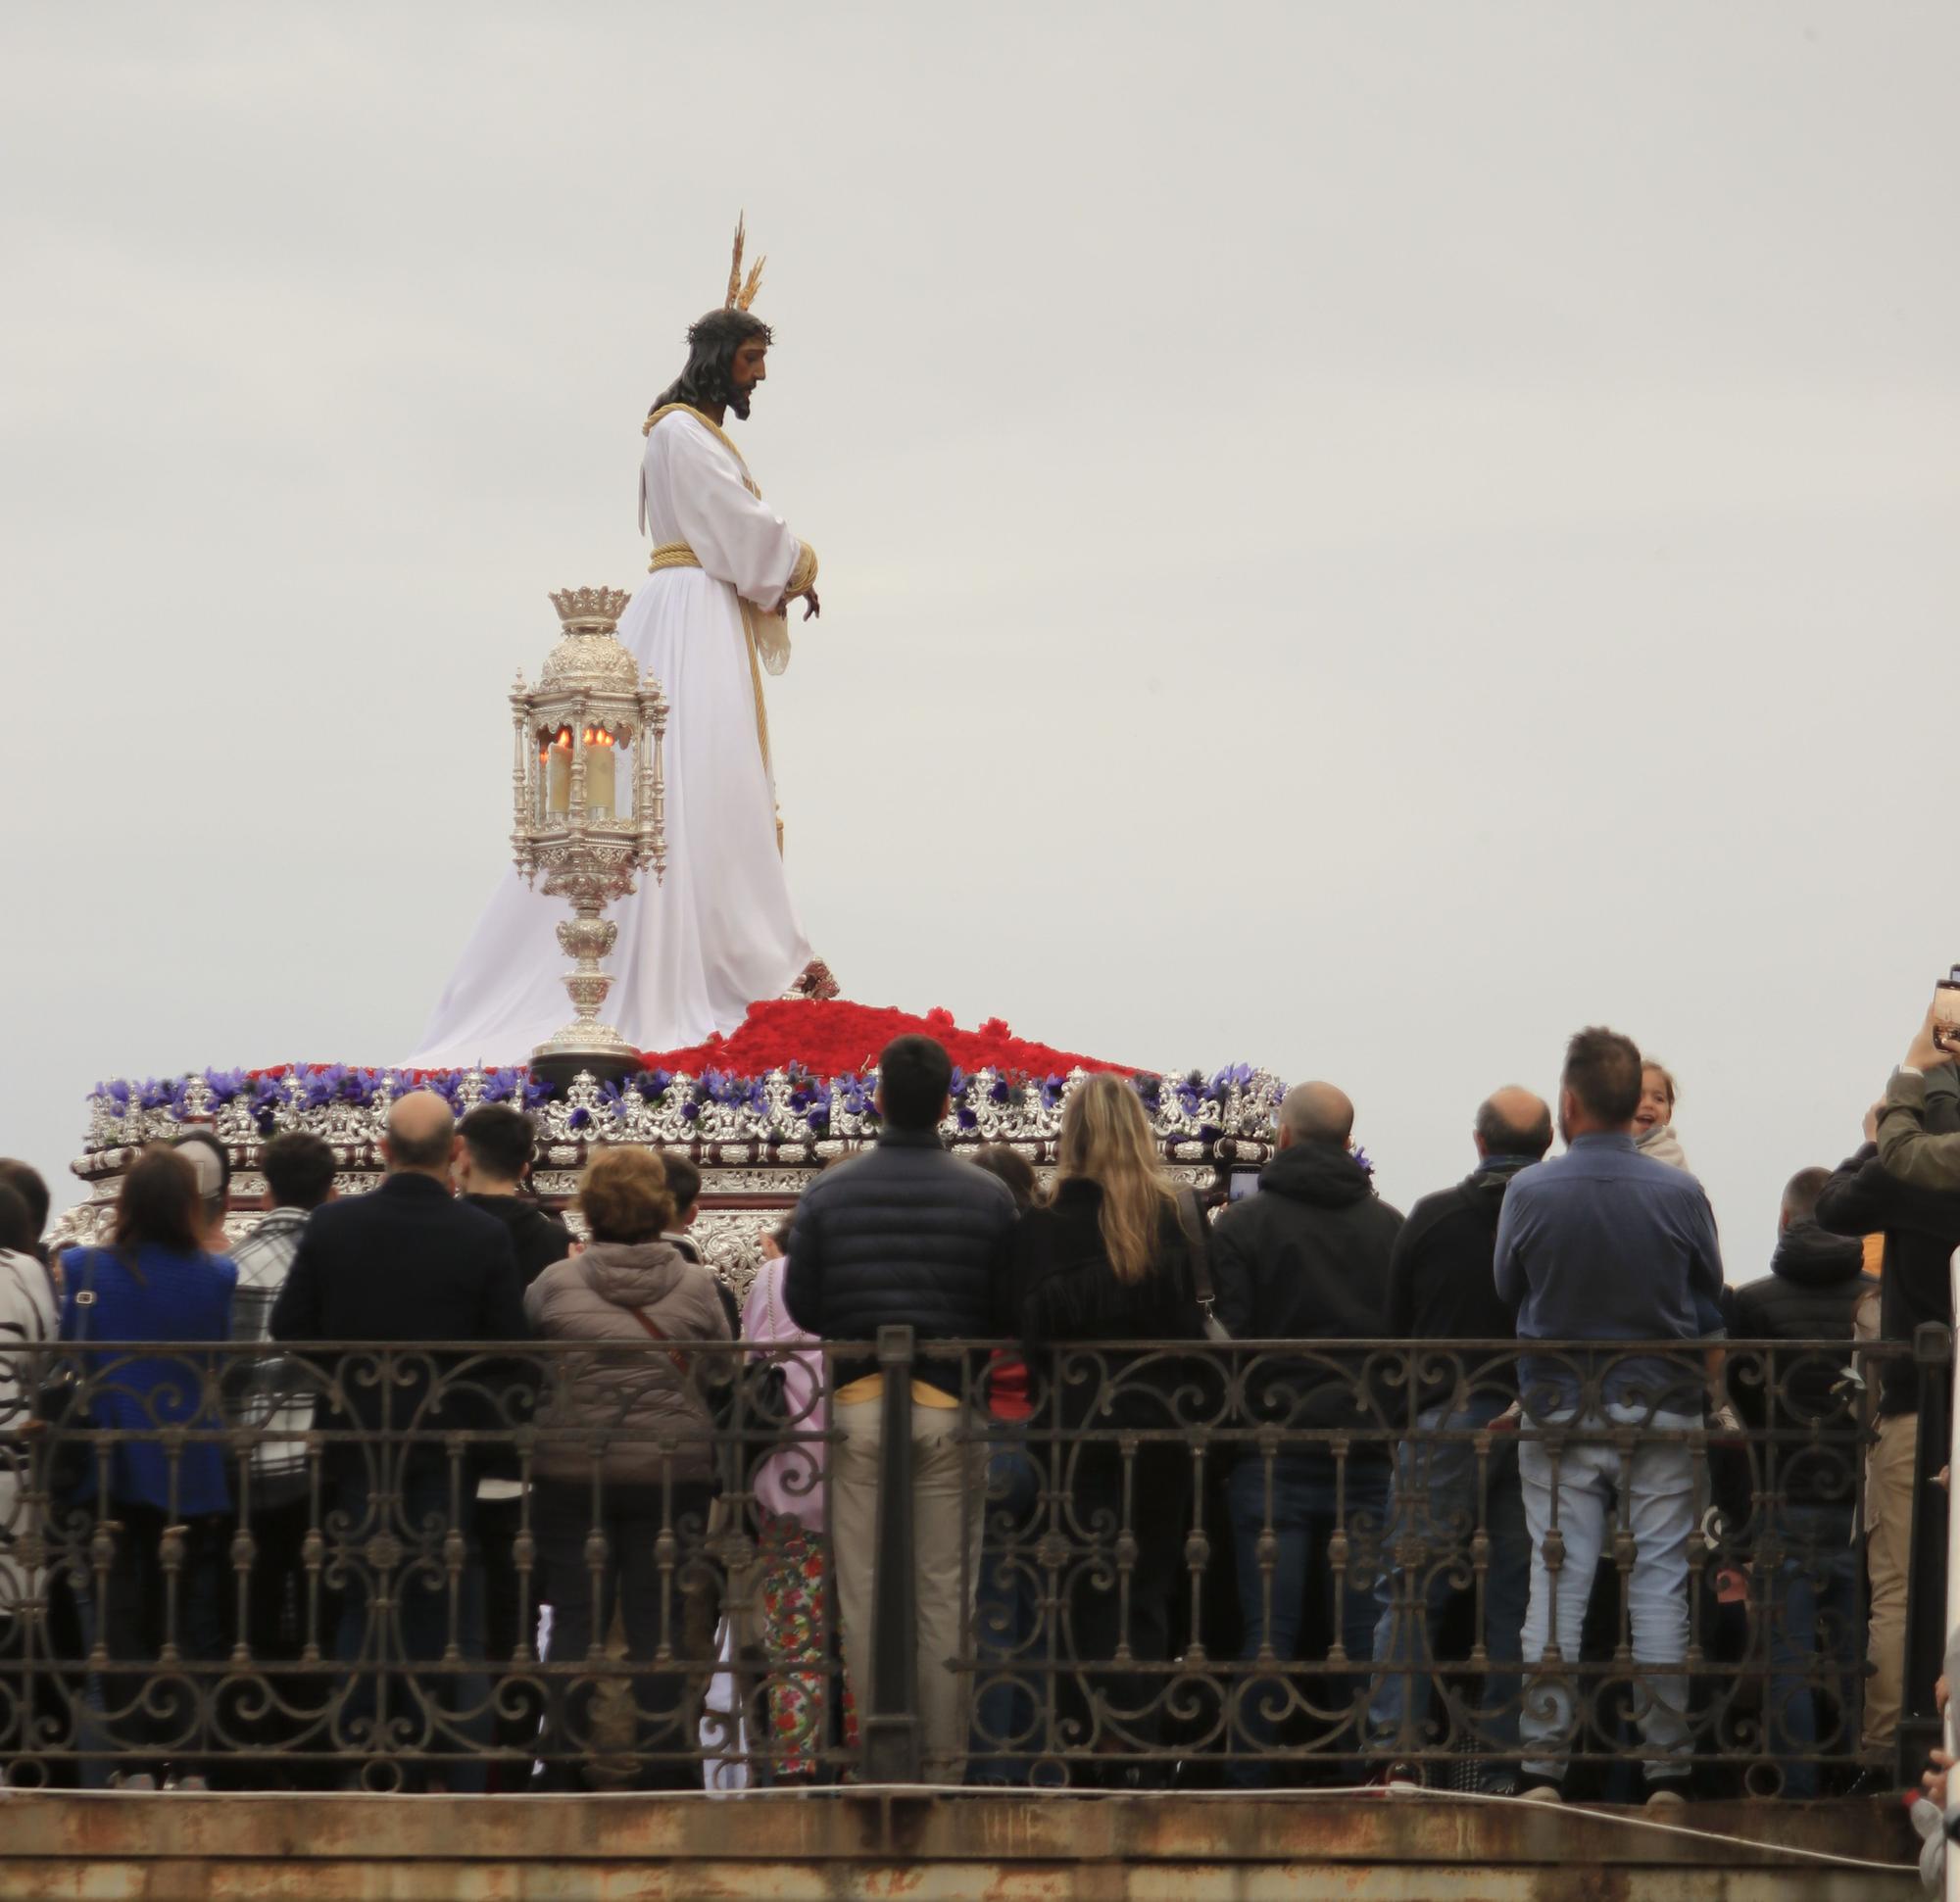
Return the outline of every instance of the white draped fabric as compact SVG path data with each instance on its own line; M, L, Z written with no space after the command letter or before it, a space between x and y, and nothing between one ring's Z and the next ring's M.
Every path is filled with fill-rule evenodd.
M615 981L601 1015L643 1050L676 1049L737 1027L752 1001L776 998L803 972L812 954L789 893L777 841L774 788L759 736L757 694L740 596L762 610L770 634L784 638L770 615L803 551L797 538L749 487L738 456L707 421L686 411L662 415L648 435L642 468L643 521L655 544L686 542L702 565L665 567L647 576L620 620L618 638L660 682L671 706L665 743L667 864L663 884L642 877L636 894L610 908L620 935L607 967ZM554 934L570 907L534 892L513 871L507 873L476 927L408 1064L433 1068L518 1062L573 1015L561 979L570 966Z

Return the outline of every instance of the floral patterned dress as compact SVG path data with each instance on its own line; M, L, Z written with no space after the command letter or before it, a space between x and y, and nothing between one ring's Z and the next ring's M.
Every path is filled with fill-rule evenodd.
M762 1457L752 1482L758 1518L760 1625L767 1732L763 1747L777 1780L813 1779L831 1742L830 1711L834 1685L842 1692L841 1735L846 1751L855 1751L858 1739L857 1710L831 1643L835 1614L827 1588L828 1553L824 1536L822 1359L815 1341L796 1327L781 1298L785 1260L765 1261L752 1285L743 1314L743 1336L752 1341L793 1344L813 1350L781 1356L793 1428L788 1438Z

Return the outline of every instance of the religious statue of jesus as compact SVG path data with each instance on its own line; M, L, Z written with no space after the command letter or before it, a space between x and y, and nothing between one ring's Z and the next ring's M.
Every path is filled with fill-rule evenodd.
M779 674L789 661L788 605L802 600L805 620L818 612L816 555L764 503L742 455L723 429L729 414L748 418L773 334L751 310L762 263L742 275L743 229L738 225L726 303L690 327L686 367L655 402L644 425L639 519L654 543L649 577L622 614L617 637L663 688L670 709L665 748L667 864L663 883L647 880L612 911L619 929L605 1014L629 1042L648 1051L686 1048L737 1027L752 1002L791 995L835 997L838 987L806 939L784 873L761 674ZM563 905L534 892L513 870L490 901L409 1062L430 1068L522 1061L564 1016L564 959L555 936Z

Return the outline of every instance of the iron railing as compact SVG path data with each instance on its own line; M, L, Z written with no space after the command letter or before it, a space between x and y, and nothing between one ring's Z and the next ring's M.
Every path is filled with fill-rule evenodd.
M916 1780L1149 1787L1346 1782L1393 1764L1435 1784L1496 1790L1541 1774L1606 1797L1684 1774L1709 1793L1829 1793L1873 1762L1860 1743L1865 1678L1864 1461L1882 1370L1912 1354L1922 1361L1923 1448L1944 1448L1947 1343L1726 1342L1719 1357L1683 1343L922 1342L895 1328L875 1341L799 1350L738 1342L323 1344L298 1351L176 1342L0 1350L0 1758L14 1782L66 1784L169 1775L235 1787L518 1788ZM1898 1758L1923 1757L1933 1676L1916 1633ZM1942 1633L1944 1522L1927 1519L1914 1593Z

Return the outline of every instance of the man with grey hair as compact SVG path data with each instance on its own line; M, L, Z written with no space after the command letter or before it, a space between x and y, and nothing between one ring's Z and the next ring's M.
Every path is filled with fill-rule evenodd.
M1370 1657L1374 1623L1374 1562L1387 1502L1390 1438L1372 1409L1358 1354L1350 1367L1323 1347L1309 1357L1279 1351L1248 1357L1245 1400L1250 1424L1273 1428L1271 1448L1249 1446L1226 1482L1238 1563L1244 1660L1269 1656L1289 1665L1302 1655L1303 1616L1310 1581L1327 1579L1333 1552L1346 1552L1333 1580L1341 1644L1350 1660ZM1386 1335L1391 1253L1403 1218L1375 1195L1369 1167L1352 1149L1353 1105L1342 1090L1311 1081L1291 1089L1279 1108L1276 1155L1259 1174L1258 1193L1229 1207L1213 1227L1210 1257L1218 1319L1235 1339L1318 1343L1377 1340ZM1339 1707L1360 1688L1345 1676L1318 1673L1295 1683L1277 1676L1243 1681L1228 1777L1241 1788L1264 1785L1289 1713Z
M1391 1544L1396 1560L1380 1581L1373 1654L1379 1673L1370 1708L1370 1752L1386 1761L1380 1780L1391 1785L1423 1781L1419 1751L1475 1748L1499 1758L1479 1774L1486 1792L1509 1790L1517 1738L1520 1644L1529 1589L1529 1549L1514 1436L1501 1436L1482 1466L1473 1438L1510 1408L1517 1395L1515 1360L1499 1354L1424 1350L1396 1369L1382 1401L1415 1429L1398 1448ZM1530 1091L1509 1086L1480 1105L1472 1128L1478 1167L1461 1183L1418 1200L1396 1240L1391 1266L1387 1334L1420 1343L1512 1340L1516 1309L1494 1287L1494 1257L1500 1212L1511 1179L1545 1155L1553 1139L1550 1107ZM1477 1731L1470 1735L1432 1726L1430 1665L1443 1617L1474 1576L1470 1542L1480 1532L1489 1539L1482 1629L1475 1637L1487 1649Z

